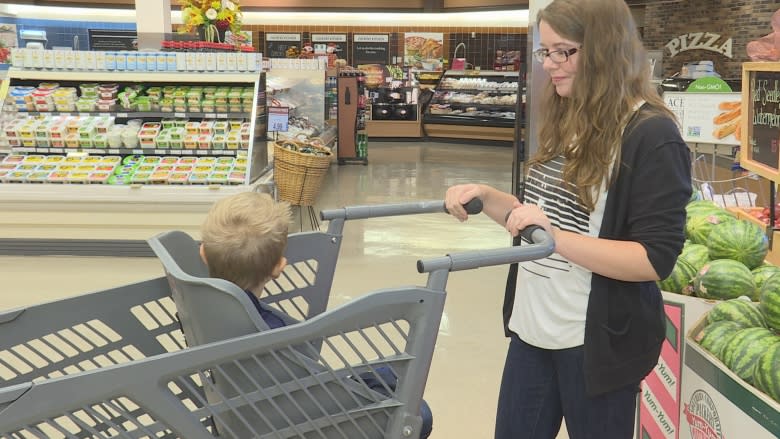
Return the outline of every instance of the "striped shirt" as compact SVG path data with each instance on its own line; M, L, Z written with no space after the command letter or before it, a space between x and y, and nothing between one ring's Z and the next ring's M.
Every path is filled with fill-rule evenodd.
M509 329L516 333L523 341L535 346L548 349L563 349L582 345L584 341L585 318L591 285L591 272L555 253L547 258L520 264L513 311L509 323ZM533 167L529 172L525 186L524 203L535 204L541 208L554 226L562 230L595 237L599 234L607 194L603 186L594 211L590 212L582 205L574 187L563 184L562 175L565 158L559 157L548 162Z

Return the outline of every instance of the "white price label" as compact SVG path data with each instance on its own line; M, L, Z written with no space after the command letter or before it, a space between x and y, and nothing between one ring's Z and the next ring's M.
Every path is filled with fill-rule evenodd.
M198 155L202 155L204 156L209 155L210 151L208 150L197 150L196 154Z
M224 113L220 113L216 114L216 116L217 118L226 119L228 118L228 114Z
M164 155L166 154L166 150L157 149L154 153L158 155Z
M134 149L133 148L132 153L138 155L144 154L144 150L140 149Z
M212 119L216 118L216 114L214 113L205 113L204 116L207 119Z
M104 151L103 150L97 149L85 149L84 151L88 153L89 154L100 154Z
M50 147L49 152L54 153L63 153L64 151L64 149L62 148L51 148Z
M47 153L49 152L49 148L33 148L35 152L42 153Z
M192 150L181 150L181 154L184 155L193 155L194 153L194 151Z
M91 115L90 113L86 112L81 112L77 114L81 117L87 117Z
M108 152L110 154L120 154L120 150L118 149L109 149Z
M128 113L117 113L116 116L118 118L126 118L128 117Z
M176 112L175 114L174 112L174 117L179 118L185 118L186 116L186 114L184 113Z

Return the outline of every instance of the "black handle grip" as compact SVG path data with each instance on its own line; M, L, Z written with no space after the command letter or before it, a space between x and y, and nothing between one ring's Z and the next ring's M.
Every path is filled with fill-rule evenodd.
M522 237L523 238L529 242L534 242L532 238L533 233L537 230L542 229L544 229L540 226L536 225L530 225L521 231L520 233Z
M474 198L462 206L468 214L471 215L475 215L481 213L483 208L483 204L480 198ZM449 211L445 208L445 212L449 214Z

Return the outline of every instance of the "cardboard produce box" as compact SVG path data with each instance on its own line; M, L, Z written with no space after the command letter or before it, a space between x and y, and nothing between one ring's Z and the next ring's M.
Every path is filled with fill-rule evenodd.
M680 439L736 439L740 438L759 439L780 438L780 404L739 377L727 368L720 360L700 346L694 339L707 323L705 314L688 333L686 338L685 365L692 373L688 374L682 385L682 398L685 403L680 429Z
M638 439L677 439L681 437L681 420L687 401L683 397L683 388L693 373L685 364L686 350L685 335L690 328L718 302L710 300L667 292L663 292L664 306L667 324L666 339L663 344L660 358L655 368L642 382L638 408L637 430L634 437Z

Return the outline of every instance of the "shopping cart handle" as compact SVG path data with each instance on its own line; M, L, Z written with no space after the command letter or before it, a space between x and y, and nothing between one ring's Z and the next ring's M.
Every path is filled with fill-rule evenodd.
M434 201L428 201L388 204L369 205L359 206L350 206L338 209L323 210L320 213L321 220L328 221L341 218L346 220L374 218L381 217L404 215L447 212L443 199ZM483 207L481 199L474 198L463 206L470 215L481 213Z
M451 254L446 256L417 261L417 268L419 273L428 273L444 269L451 272L497 265L502 265L539 259L545 258L554 252L555 246L552 236L539 226L530 226L521 232L521 235L532 243L506 248L467 252Z

